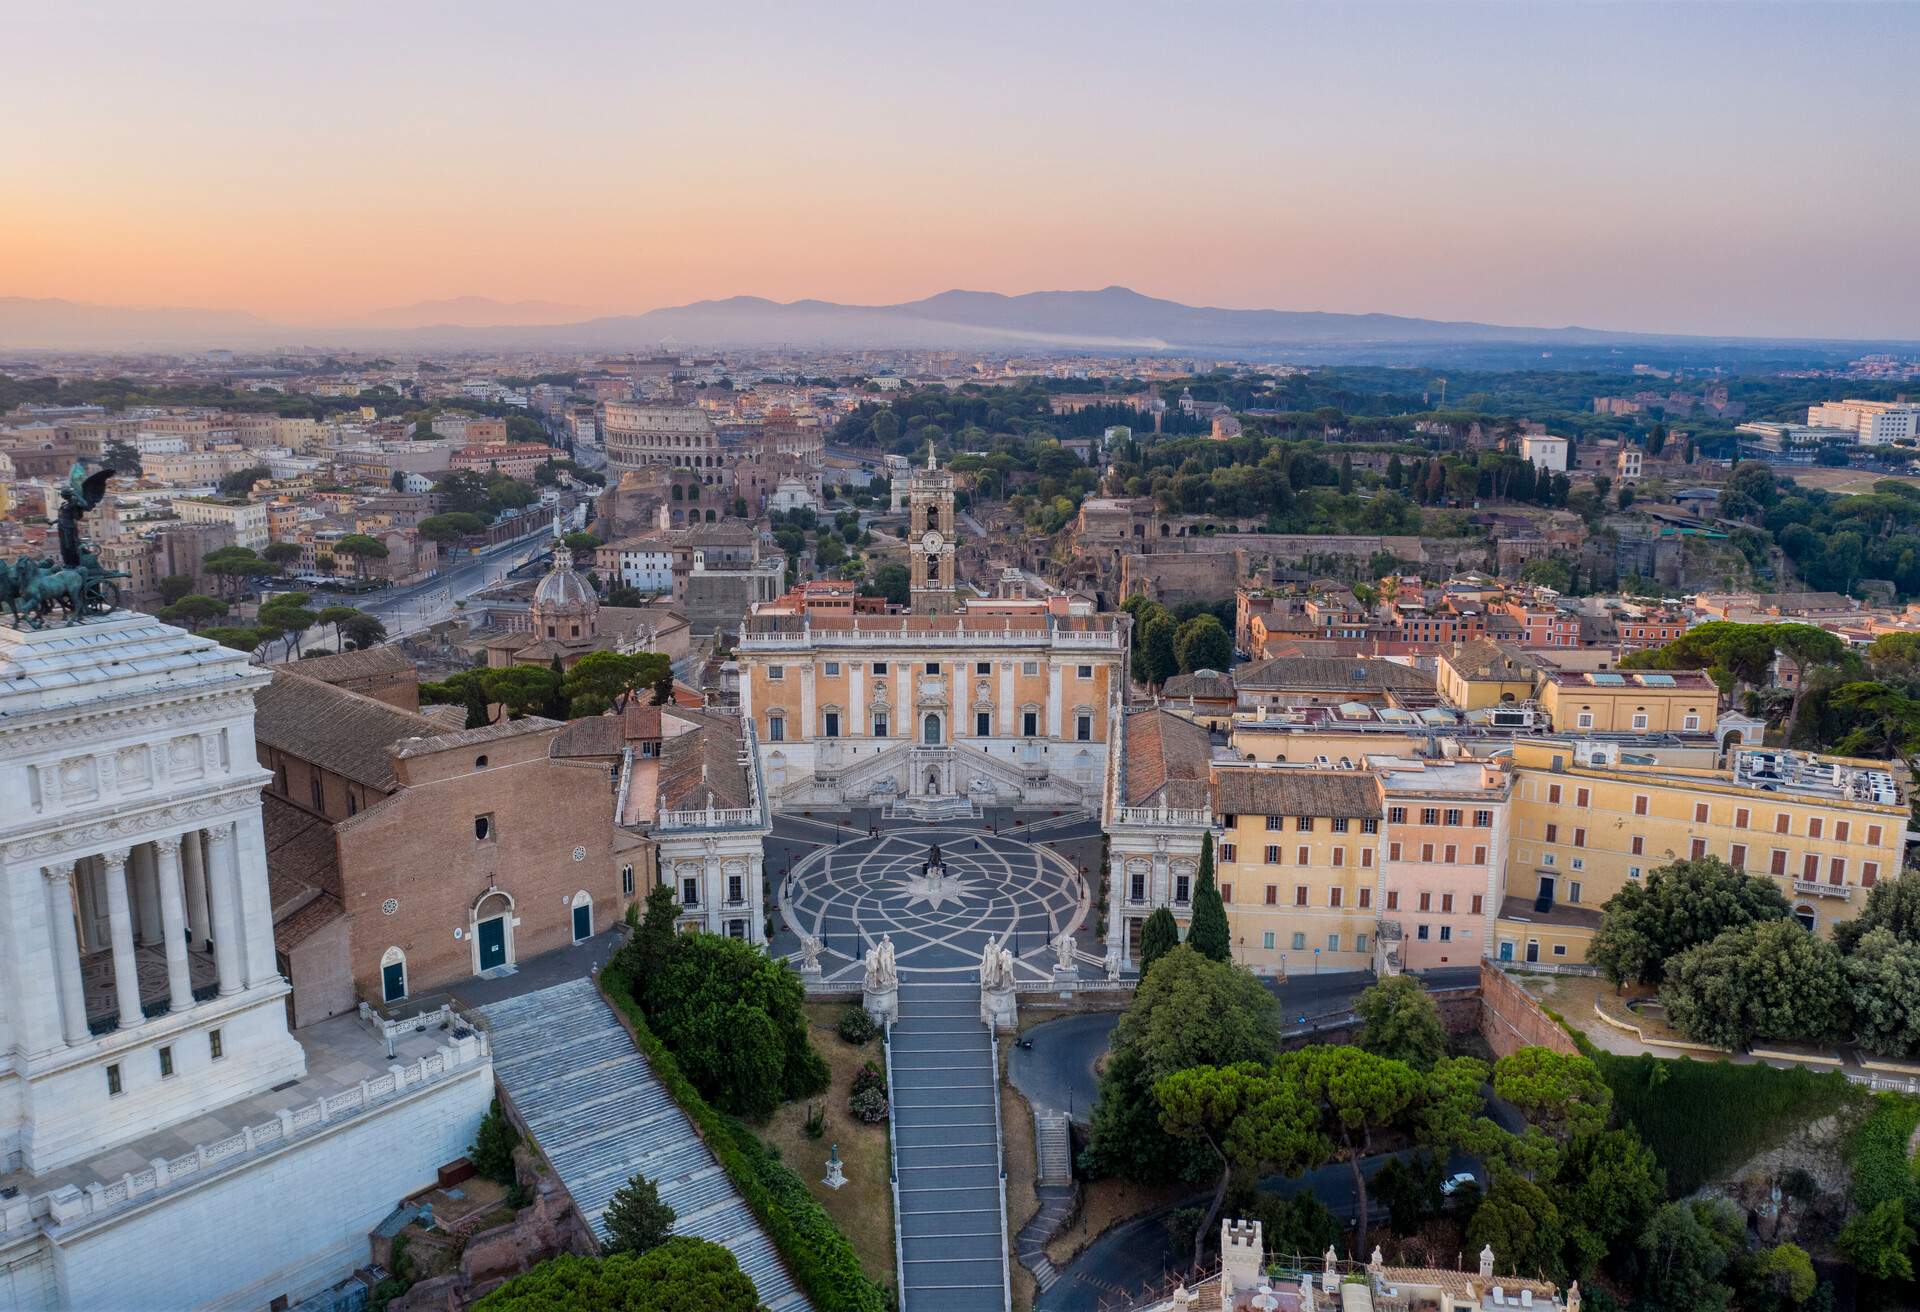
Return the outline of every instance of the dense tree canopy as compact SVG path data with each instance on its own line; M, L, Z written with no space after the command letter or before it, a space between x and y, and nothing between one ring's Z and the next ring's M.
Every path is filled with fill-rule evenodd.
M1713 856L1656 867L1642 880L1629 882L1603 905L1603 921L1588 950L1587 961L1599 966L1612 982L1659 983L1670 959L1689 948L1710 941L1725 930L1759 921L1785 919L1790 907L1773 880L1745 874Z
M740 1269L732 1253L715 1243L681 1236L637 1256L621 1254L598 1258L564 1255L542 1263L493 1291L475 1305L475 1312L764 1312L752 1282Z

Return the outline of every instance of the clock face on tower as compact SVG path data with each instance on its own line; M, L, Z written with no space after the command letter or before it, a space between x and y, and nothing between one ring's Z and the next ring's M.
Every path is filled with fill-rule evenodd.
M922 537L922 548L929 553L940 551L943 543L942 534L936 529L928 529Z

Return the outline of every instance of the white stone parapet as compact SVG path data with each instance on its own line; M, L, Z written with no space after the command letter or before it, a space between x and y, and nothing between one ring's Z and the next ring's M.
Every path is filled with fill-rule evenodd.
M368 1112L433 1082L492 1061L490 1044L484 1031L476 1030L410 1062L391 1064L383 1075L361 1080L359 1085L298 1107L281 1109L276 1119L245 1127L238 1133L197 1146L193 1151L170 1159L154 1158L146 1169L125 1174L119 1181L80 1188L71 1184L33 1197L23 1196L0 1201L0 1239L42 1224L64 1226L82 1223L281 1147L325 1128Z
M1213 819L1210 807L1193 808L1138 807L1120 806L1115 809L1114 822L1118 824L1160 827L1212 828Z

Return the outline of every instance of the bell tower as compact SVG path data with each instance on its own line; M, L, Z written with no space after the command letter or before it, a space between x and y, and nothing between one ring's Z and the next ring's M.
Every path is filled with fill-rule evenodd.
M926 466L913 472L909 488L910 604L915 614L947 614L958 609L954 479L950 471L938 469L930 440Z

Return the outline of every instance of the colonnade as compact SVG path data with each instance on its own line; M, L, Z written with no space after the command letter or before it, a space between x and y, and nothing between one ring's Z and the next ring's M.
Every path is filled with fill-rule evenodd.
M131 1029L144 1021L137 957L139 947L160 947L166 966L168 1012L178 1014L195 1005L189 951L213 953L220 997L235 995L276 969L272 956L270 907L247 908L240 874L235 823L223 822L43 867L61 1034L70 1046L89 1038L83 970L85 955L110 951L118 1029ZM265 921L265 940L248 945L249 926Z

